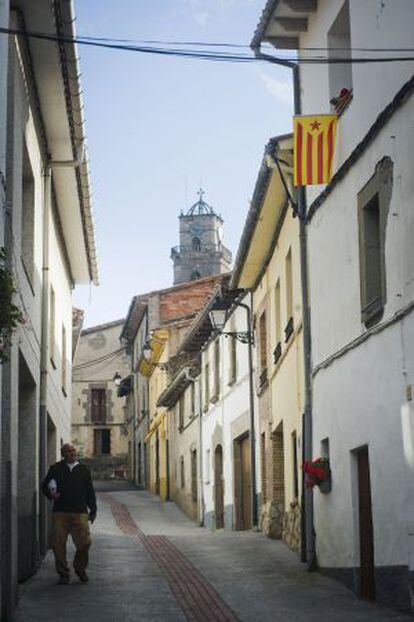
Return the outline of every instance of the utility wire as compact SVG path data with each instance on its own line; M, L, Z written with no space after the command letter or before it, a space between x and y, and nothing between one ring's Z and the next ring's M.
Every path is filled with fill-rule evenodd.
M61 43L76 43L80 45L102 48L165 56L171 56L220 62L236 62L240 63L263 62L296 62L300 64L365 64L372 63L409 62L414 61L414 56L349 57L308 56L304 57L290 56L273 56L269 58L258 58L251 54L229 52L223 51L219 52L207 50L159 47L148 45L139 45L135 43L119 43L112 39L101 39L89 37L68 37L28 30L0 28L0 33L25 36L30 38ZM402 48L397 50L386 50L390 52L414 52L414 50ZM203 45L194 41L193 45ZM190 43L182 43L179 45L191 45ZM217 44L207 44L211 47ZM324 48L314 48L320 50Z

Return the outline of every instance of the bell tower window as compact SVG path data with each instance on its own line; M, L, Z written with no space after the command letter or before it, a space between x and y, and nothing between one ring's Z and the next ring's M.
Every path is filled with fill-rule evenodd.
M199 237L195 236L192 240L192 250L196 252L200 252L201 250L201 241Z

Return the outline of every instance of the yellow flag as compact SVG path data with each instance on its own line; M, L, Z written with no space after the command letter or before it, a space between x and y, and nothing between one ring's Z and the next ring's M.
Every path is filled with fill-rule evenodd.
M302 186L329 183L332 177L332 168L336 137L337 115L317 115L315 116L297 116L293 117L294 131L294 186Z

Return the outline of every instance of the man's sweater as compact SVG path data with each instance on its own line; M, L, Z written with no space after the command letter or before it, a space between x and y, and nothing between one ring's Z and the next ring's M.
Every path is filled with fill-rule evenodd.
M96 497L89 469L83 464L80 463L71 470L64 460L56 463L50 467L47 475L42 484L42 491L50 500L51 498L49 487L49 483L53 478L57 484L57 491L60 495L59 499L54 500L53 508L53 512L87 513L89 509L92 513L96 512Z

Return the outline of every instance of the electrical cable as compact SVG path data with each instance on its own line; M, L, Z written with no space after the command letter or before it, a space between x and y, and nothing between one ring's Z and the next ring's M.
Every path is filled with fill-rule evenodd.
M167 56L171 56L219 62L227 62L250 63L265 62L269 63L278 61L291 62L302 64L357 64L403 62L414 62L414 56L349 57L345 58L341 57L311 56L304 57L290 56L276 56L260 58L250 54L223 52L218 53L214 51L176 48L155 47L155 46L120 43L116 43L117 39L101 39L89 37L68 37L34 31L27 31L19 29L5 28L0 28L0 33L18 35L41 40L63 43L74 43L93 47ZM384 48L381 52L386 51L391 52L414 52L414 50L407 48L401 48L393 50ZM323 50L323 48L308 48L315 50ZM203 45L194 41L192 45ZM181 43L180 45L190 45L190 43ZM375 50L367 48L366 52ZM212 47L218 44L208 44ZM335 48L343 50L346 48ZM359 50L363 48L354 48Z
M125 346L116 350L112 351L94 359L91 359L83 363L82 362L72 368L76 369L82 369L89 366L105 361L109 359L115 358L125 351Z

